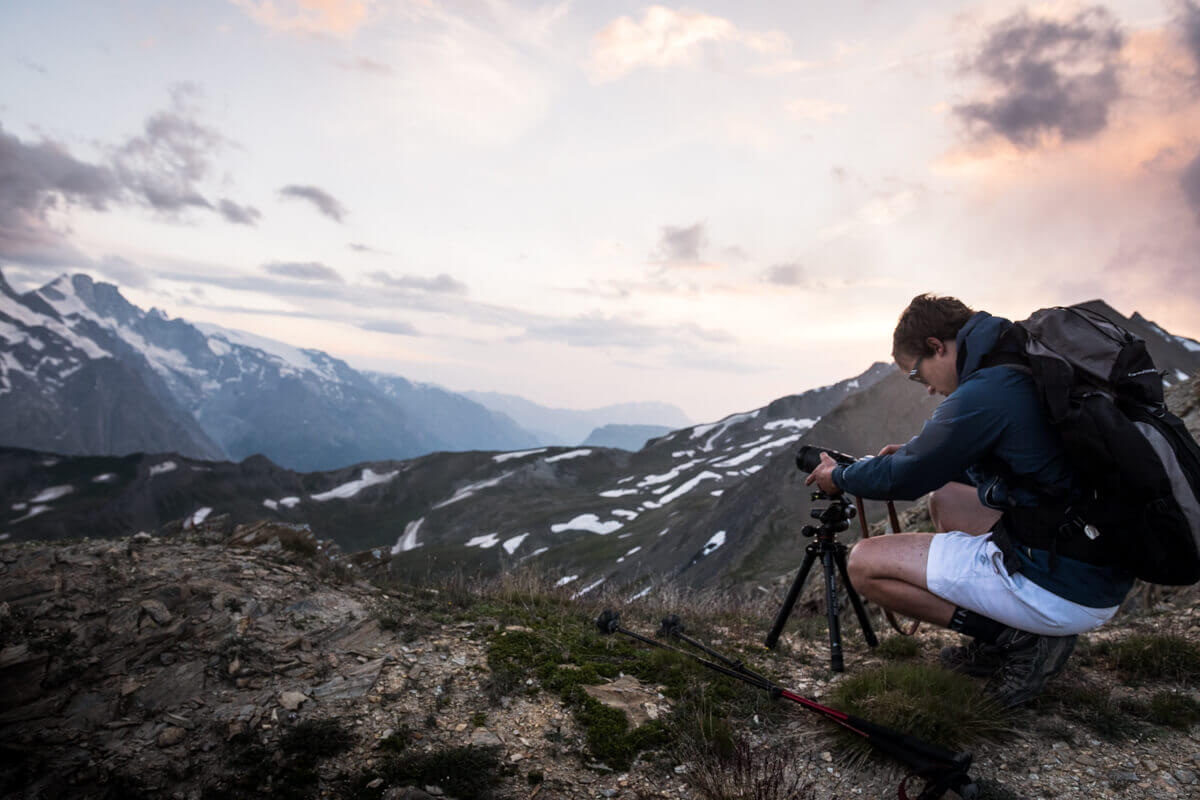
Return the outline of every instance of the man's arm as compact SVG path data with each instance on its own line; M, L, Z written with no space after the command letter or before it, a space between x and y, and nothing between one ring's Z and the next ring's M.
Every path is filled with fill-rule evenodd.
M995 443L1006 425L1006 416L994 390L986 381L975 380L965 383L938 407L919 435L892 453L829 469L829 479L835 489L867 498L913 500L952 481L960 480L968 467L981 459Z

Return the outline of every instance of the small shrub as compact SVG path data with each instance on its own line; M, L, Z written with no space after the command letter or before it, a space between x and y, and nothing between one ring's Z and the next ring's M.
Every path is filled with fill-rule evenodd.
M880 657L891 660L903 660L915 658L920 652L922 648L921 642L913 636L892 635L880 642L872 652Z
M391 756L385 759L378 769L378 774L391 784L414 783L420 786L437 785L449 796L479 800L491 800L496 797L494 787L500 783L502 776L502 753L499 747L479 747L465 746L418 754Z
M795 750L789 746L754 745L742 736L731 739L729 752L721 757L706 748L689 745L681 749L680 755L691 767L685 774L685 782L708 800L805 800L816 796L815 787L802 781L802 776L791 766L795 761Z
M1200 723L1200 704L1190 696L1173 692L1162 691L1154 694L1149 703L1147 718L1152 723L1185 731L1189 729L1193 724Z
M281 737L280 744L282 750L286 754L307 759L327 758L345 751L353 745L353 735L336 719L312 719L302 721L291 728Z
M475 728L485 727L488 715L484 712L475 712L471 718L471 725Z
M1128 678L1144 680L1200 681L1200 645L1180 636L1168 634L1139 634L1115 641L1096 643L1091 649L1113 668Z
M1106 688L1095 686L1057 686L1037 699L1035 709L1053 708L1065 718L1085 726L1104 739L1115 740L1126 739L1138 733L1143 727L1142 720L1148 716L1148 710L1145 705L1134 700L1113 698L1110 691Z
M970 742L999 740L1011 732L1003 713L971 678L939 668L918 664L887 664L843 679L834 689L831 704L841 710L955 751ZM865 757L871 750L865 740L839 730L841 740L848 745L848 753L852 758Z
M532 771L527 774L527 783L531 786L536 786L544 781L544 776L542 772L538 771Z

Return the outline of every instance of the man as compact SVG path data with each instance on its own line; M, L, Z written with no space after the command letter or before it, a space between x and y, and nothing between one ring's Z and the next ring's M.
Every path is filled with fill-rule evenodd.
M1078 635L1111 619L1133 583L1132 575L1098 557L1082 561L1025 545L1020 534L1024 528L1054 531L1063 526L1076 486L1059 437L1046 418L1030 374L1010 364L988 365L994 354L1014 347L1002 335L1013 323L967 307L955 298L920 295L903 311L893 337L893 358L909 378L946 397L917 436L904 445L887 445L876 457L840 467L827 454L806 482L834 495L843 491L866 498L913 500L931 491L930 512L938 534L905 533L860 541L851 552L848 566L853 584L867 598L896 612L955 630L973 638L969 645L942 649L943 664L971 675L992 677L989 688L1004 707L1018 705L1038 695L1047 680L1063 668Z

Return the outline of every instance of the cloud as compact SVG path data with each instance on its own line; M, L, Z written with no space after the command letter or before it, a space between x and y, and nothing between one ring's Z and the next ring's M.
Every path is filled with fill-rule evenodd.
M386 252L356 241L348 244L348 247L352 250L356 252L379 254Z
M707 237L704 223L699 222L688 227L663 226L658 244L652 256L652 260L663 264L679 266L686 265L701 265L701 251L707 244Z
M1181 20L1185 46L1192 57L1196 67L1195 75L1198 82L1200 82L1200 3L1188 0L1182 4L1181 13Z
M371 320L358 323L358 327L364 330L379 332L397 335L412 336L419 336L420 334L416 328L410 324L402 321L382 320Z
M261 213L254 207L240 205L227 198L222 198L217 205L217 211L228 221L235 224L240 224L254 226L261 217Z
M789 102L784 106L787 113L797 119L819 123L826 123L835 116L843 115L850 110L846 105L823 100L815 99L800 98Z
M1196 216L1197 224L1200 225L1200 154L1186 167L1181 177L1180 182L1186 199Z
M336 65L343 69L364 72L377 75L394 75L394 70L387 64L364 57L361 57L356 59L348 61L338 61Z
M122 184L142 202L158 211L172 213L191 207L213 209L214 205L203 196L198 185L211 172L211 156L226 144L224 137L214 129L204 125L195 118L195 103L199 96L199 89L194 84L178 84L171 89L172 101L170 110L154 113L145 123L141 134L131 138L112 152L113 166Z
M523 334L512 339L533 339L554 341L576 347L618 347L637 350L657 348L666 345L691 348L697 340L709 343L730 343L735 340L728 332L703 329L695 325L667 327L651 325L595 314L566 319L528 320Z
M327 192L319 187L298 185L289 185L282 188L279 192L282 196L300 198L311 202L319 212L341 223L347 212L344 206Z
M95 269L122 287L145 288L150 285L150 276L148 272L136 264L122 257L114 255L109 255L93 266Z
M594 81L603 82L615 80L638 68L646 66L659 68L690 64L708 47L724 42L736 43L758 53L785 54L790 47L789 38L777 32L758 33L741 30L727 19L695 11L670 9L660 6L652 6L646 9L640 22L625 15L613 21L596 35L587 71Z
M258 23L273 30L292 33L332 35L346 37L352 35L367 19L373 0L231 0L235 6L240 8Z
M375 272L367 276L385 286L403 289L413 289L435 293L458 294L468 294L468 288L465 284L444 273L432 278L422 276L408 275L396 277L384 272Z
M1081 11L1067 21L1033 17L1023 11L994 25L979 52L970 62L970 69L984 77L995 91L986 99L955 106L955 113L966 123L971 134L981 139L995 134L1022 148L1033 148L1047 136L1058 136L1064 141L1089 139L1107 126L1109 108L1120 96L1119 70L1124 37L1110 12L1100 6Z
M762 273L762 281L773 285L792 287L802 285L806 278L804 268L798 263L786 263L772 266Z
M0 127L0 219L0 258L32 266L49 266L86 260L69 242L69 232L53 221L53 214L71 205L79 205L102 211L120 197L121 185L111 169L81 161L71 156L62 146L47 140L29 145Z
M332 268L322 263L316 262L275 262L264 265L263 269L270 274L313 281L335 282L340 283L344 282L340 274Z

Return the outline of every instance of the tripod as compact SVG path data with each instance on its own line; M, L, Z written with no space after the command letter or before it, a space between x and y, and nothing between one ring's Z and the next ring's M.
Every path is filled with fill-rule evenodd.
M835 567L840 575L869 647L875 647L878 643L861 600L851 584L846 564L847 547L836 539L836 535L849 527L849 521L857 513L844 494L834 497L818 491L811 496L814 501L829 500L830 504L824 508L813 508L810 513L813 518L820 521L820 526L804 525L801 534L815 539L806 546L804 561L765 640L765 646L771 649L775 646L815 561L821 559L825 579L827 613L831 655L831 670L841 673L844 669L841 641Z

